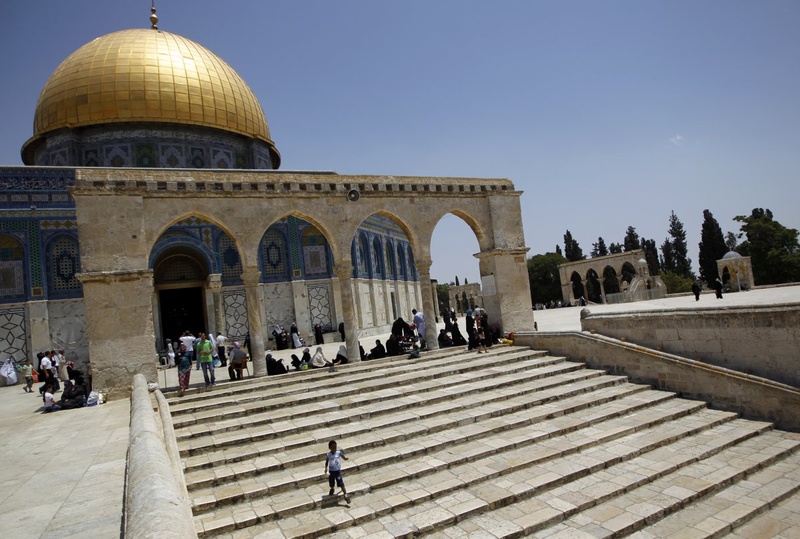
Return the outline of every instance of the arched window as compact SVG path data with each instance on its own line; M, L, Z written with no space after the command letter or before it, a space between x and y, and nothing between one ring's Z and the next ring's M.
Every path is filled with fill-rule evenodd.
M386 272L386 278L396 278L396 267L394 261L394 250L391 241L387 241L385 245L385 258L384 265Z
M368 276L368 253L369 253L367 241L366 236L362 234L359 239L359 251L358 270L359 276L366 277Z
M19 240L11 236L5 235L0 235L0 301L5 301L9 302L24 299L26 295L25 260L24 246Z
M48 284L48 296L52 298L79 297L82 292L82 285L76 276L80 271L79 248L77 238L62 236L50 242L47 251L47 260L46 265Z
M218 250L221 266L221 274L223 283L228 283L240 281L242 271L242 263L237 249L232 239L226 234L222 234L218 242Z
M397 259L399 267L399 276L401 280L407 280L406 267L407 267L405 257L405 250L402 244L397 244Z
M260 248L262 268L262 276L265 281L289 281L289 266L287 258L288 251L284 234L274 226L268 229L262 240Z
M372 277L377 278L381 277L383 273L383 266L382 262L383 254L383 250L381 247L381 243L378 238L374 238L372 243L371 258L373 271L372 273Z
M406 250L407 252L408 276L408 280L412 280L412 281L417 279L416 270L415 266L414 261L413 253L409 245Z

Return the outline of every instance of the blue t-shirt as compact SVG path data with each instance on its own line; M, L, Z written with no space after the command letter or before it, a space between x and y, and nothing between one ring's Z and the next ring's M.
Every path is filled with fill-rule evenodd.
M337 450L335 451L329 451L326 456L328 462L329 470L331 472L341 471L341 458L344 454L342 450Z

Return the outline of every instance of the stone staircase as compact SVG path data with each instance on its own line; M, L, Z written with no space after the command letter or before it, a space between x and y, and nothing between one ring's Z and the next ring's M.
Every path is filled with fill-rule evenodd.
M708 409L706 403L684 399L539 351L498 345L485 355L453 348L429 353L417 360L387 359L339 367L336 372L318 370L218 385L213 391L169 399L199 537L435 537L498 537L599 538L800 537L800 434L774 430L770 424L740 419L735 414ZM331 438L347 453L343 475L352 502L347 504L341 495L329 496L323 458Z

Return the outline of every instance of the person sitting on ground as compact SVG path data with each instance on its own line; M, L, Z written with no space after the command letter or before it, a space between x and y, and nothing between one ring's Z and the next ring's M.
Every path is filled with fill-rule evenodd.
M65 410L83 407L86 401L84 388L81 386L79 387L69 380L65 381L65 382L61 400L58 403L61 409Z
M288 372L285 366L283 365L282 360L274 358L271 354L267 353L266 356L266 366L268 375L278 375L285 374Z
M440 349L441 348L453 346L453 341L451 337L447 333L445 329L441 329L438 338L437 338Z
M233 343L233 349L231 350L228 371L230 380L242 380L243 376L242 372L249 358L248 354L243 350L242 350L239 341Z
M387 354L387 350L386 349L379 339L376 339L376 346L372 348L369 355L368 354L368 359L378 359L385 358Z
M55 402L53 392L52 394L53 388L52 384L48 382L49 383L45 384L43 395L44 403L44 413L47 413L57 411L62 408Z
M393 356L402 355L402 350L398 340L393 333L387 340L386 347L385 346L386 355L390 357Z
M310 366L313 368L322 368L331 366L331 364L325 357L321 346L316 348L316 350L313 356L310 361Z
M295 354L291 354L291 363L292 367L296 370L300 370L300 367L302 363L299 357Z
M344 364L348 363L347 350L345 345L340 345L339 350L338 348L337 354L333 362L334 365ZM317 349L320 350L322 349Z
M301 360L300 370L306 370L311 368L311 362L312 358L310 353L310 349L306 347L303 352Z

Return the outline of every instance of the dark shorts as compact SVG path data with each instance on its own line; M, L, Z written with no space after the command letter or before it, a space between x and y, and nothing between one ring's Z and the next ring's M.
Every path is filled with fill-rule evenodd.
M344 483L343 478L340 470L335 471L329 471L329 485L332 489L335 482L340 488L344 488Z

